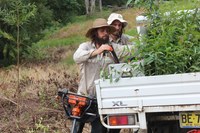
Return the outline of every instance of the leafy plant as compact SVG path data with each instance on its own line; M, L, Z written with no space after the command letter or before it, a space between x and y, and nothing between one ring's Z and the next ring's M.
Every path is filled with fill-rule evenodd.
M38 121L38 123L35 123L35 129L33 128L26 130L27 133L33 133L37 132L40 133L38 132L47 133L49 132L49 125L44 125L43 122L43 118L41 117Z
M2 31L1 29L0 31L1 39L2 37L3 46L0 52L4 54L4 57L10 58L11 56L11 60L17 60L18 65L19 63L20 49L20 45L22 45L24 40L26 40L26 35L22 32L24 24L28 23L31 17L32 18L36 12L36 8L34 4L29 4L25 5L21 0L15 1L13 1L11 0L8 8L6 7L3 9L0 8L0 20L5 26Z
M180 73L195 72L200 71L199 48L200 50L200 20L199 9L195 4L191 4L187 7L182 8L187 10L180 10L179 1L175 0L169 1L167 2L155 0L128 0L127 5L133 2L136 6L142 7L146 9L146 14L150 22L146 25L147 31L147 35L143 39L143 43L139 45L138 52L137 56L144 59L144 63L143 67L144 69L145 75L158 75L167 74ZM177 7L173 11L171 10L172 6L165 6L173 3L173 7ZM188 0L187 3L193 3L191 2L199 3L196 1ZM167 9L169 11L163 11ZM189 9L194 9L190 11Z
M168 14L162 14L160 13L148 16L151 20L147 27L148 31L146 36L144 39L145 44L139 47L139 51L140 55L144 58L145 75L152 75L171 74L176 73L195 72L200 71L200 60L199 58L200 54L199 49L200 51L200 20L199 9L197 8L192 12L194 13L188 12L183 11L178 13L176 12L171 12Z

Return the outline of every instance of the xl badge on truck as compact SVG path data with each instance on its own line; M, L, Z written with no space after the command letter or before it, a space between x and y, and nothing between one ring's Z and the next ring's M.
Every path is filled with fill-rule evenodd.
M127 106L127 104L123 104L123 102L121 101L112 101L114 107L115 106Z

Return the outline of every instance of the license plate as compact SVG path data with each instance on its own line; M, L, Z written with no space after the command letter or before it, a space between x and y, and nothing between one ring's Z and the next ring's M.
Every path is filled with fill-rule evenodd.
M200 128L200 112L182 112L184 113L179 113L179 117L180 127L183 128Z

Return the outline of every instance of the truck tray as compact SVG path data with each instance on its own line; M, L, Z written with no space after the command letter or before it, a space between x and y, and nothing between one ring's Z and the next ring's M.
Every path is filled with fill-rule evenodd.
M100 79L95 81L98 104L98 109L124 109L136 108L145 109L146 106L148 111L154 111L154 109L149 109L149 107L154 107L158 110L162 111L161 107L163 107L163 110L170 109L169 111L175 110L181 107L200 104L200 73L186 73L182 74L163 75L155 76L146 76L140 77L122 78L117 82L112 82L108 79Z

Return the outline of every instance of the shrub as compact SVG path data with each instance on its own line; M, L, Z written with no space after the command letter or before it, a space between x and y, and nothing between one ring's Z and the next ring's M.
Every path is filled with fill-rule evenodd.
M172 12L167 15L159 13L149 16L151 22L147 26L148 31L146 36L144 39L144 44L139 46L139 52L141 57L144 58L144 65L145 75L154 75L169 74L180 73L195 72L200 71L200 22L200 16L198 8L194 10L194 13L184 12Z

